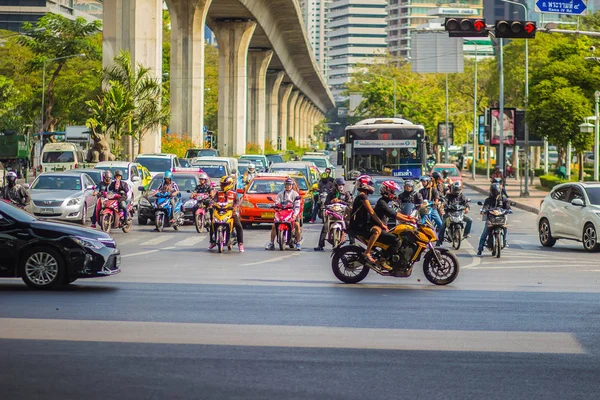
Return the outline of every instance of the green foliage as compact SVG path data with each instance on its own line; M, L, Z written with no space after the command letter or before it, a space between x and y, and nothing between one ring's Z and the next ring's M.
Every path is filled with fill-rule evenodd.
M10 79L0 75L0 131L9 130L18 130L23 124L23 116L20 114L19 105L23 100L23 96L16 88L13 81Z

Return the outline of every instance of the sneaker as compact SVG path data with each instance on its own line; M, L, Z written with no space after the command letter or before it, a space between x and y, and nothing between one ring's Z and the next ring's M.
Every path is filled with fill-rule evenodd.
M324 251L324 247L318 246L319 247L315 247L314 250L315 251Z
M208 246L208 250L210 250L214 249L217 245L216 243L210 243L209 248Z
M463 239L467 239L471 237L471 236L472 235L468 234L464 236Z
M300 243L296 243L296 249L297 251L301 251L301 245Z
M384 258L380 258L377 262L377 265L381 266L383 268L388 271L391 271L392 269L392 267L387 262Z
M239 253L240 252L244 252L244 248L243 244L238 244Z
M309 222L310 224L314 224L315 222L314 218L313 220L312 218Z
M265 250L274 250L275 247L273 242L270 242L265 248Z
M96 224L91 224L90 228L95 229L96 228Z
M477 252L477 256L482 256L482 250L478 250Z

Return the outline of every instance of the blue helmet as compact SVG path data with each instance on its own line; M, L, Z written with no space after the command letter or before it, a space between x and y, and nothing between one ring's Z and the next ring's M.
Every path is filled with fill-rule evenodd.
M169 170L164 173L164 179L172 179L173 175L171 171Z
M431 177L427 175L424 175L420 177L420 181L423 182L423 181L427 182L431 181Z

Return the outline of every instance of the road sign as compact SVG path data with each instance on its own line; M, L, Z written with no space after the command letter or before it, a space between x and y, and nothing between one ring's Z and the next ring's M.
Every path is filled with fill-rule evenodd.
M563 14L574 15L585 15L587 8L585 4L582 0L557 0L553 1L545 0L538 0L536 3L535 10L536 12L549 13Z

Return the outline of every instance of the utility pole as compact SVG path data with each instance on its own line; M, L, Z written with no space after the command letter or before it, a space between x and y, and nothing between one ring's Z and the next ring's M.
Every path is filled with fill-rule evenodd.
M499 138L499 144L497 157L496 164L500 169L504 175L504 133L503 129L504 113L504 84L503 61L503 38L499 38L499 45L500 46L499 53L499 109L498 122L500 131ZM492 137L494 132L491 132Z
M446 83L445 94L446 102L445 119L446 137L444 142L445 150L445 162L448 163L450 162L449 153L450 131L449 133L449 108L448 79L448 75L446 72Z

